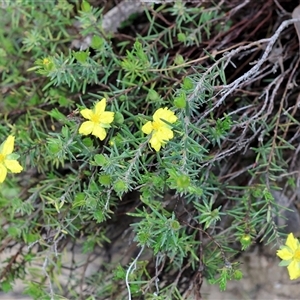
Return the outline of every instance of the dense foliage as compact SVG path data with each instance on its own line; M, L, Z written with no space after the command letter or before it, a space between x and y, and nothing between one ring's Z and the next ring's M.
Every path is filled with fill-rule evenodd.
M67 0L37 2L11 0L1 4L0 49L1 90L0 111L0 143L14 139L14 152L0 151L0 164L5 161L8 173L0 188L0 248L7 258L1 261L0 277L2 290L9 293L20 279L24 285L23 293L35 299L200 299L203 279L225 291L228 280L240 280L243 276L239 269L238 254L260 241L280 244L283 231L275 221L285 207L274 195L273 191L293 189L297 185L296 174L299 146L299 80L298 76L299 52L295 30L288 14L276 15L276 1L255 1L246 21L240 17L249 11L247 1L224 1L221 6L204 1L149 4L120 24L118 32L111 32L102 26L104 17L119 1L97 1L83 2ZM11 174L6 154L15 154L11 159L19 162L23 169L21 173Z

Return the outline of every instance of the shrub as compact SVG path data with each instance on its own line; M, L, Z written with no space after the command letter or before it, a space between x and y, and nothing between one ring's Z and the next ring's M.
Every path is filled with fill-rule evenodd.
M200 289L204 278L224 291L228 280L240 280L242 276L236 255L260 240L280 243L281 232L273 219L279 215L279 205L272 193L282 187L295 187L295 177L283 180L296 158L299 140L293 136L298 124L296 105L292 104L292 92L285 88L286 99L277 98L280 84L285 80L290 87L296 77L292 49L284 60L291 64L282 72L268 60L279 35L293 23L287 20L269 39L239 44L221 42L226 39L235 41L232 21L227 18L237 12L226 0L223 7L178 1L172 4L150 4L119 26L119 32L113 33L103 29L103 17L112 7L108 4L97 7L96 3L60 0L38 3L25 1L7 1L2 6L0 62L2 99L0 105L0 136L3 143L9 135L15 137L15 152L19 154L18 160L24 169L20 174L8 175L0 189L1 227L1 250L12 250L2 263L0 275L2 288L5 292L11 291L18 278L25 284L23 293L35 299L183 299L200 297ZM73 258L68 266L63 255L67 250L70 256L77 252L86 254L86 261L80 262ZM100 268L86 274L88 266L100 264ZM241 65L240 59L250 62L257 59L254 65ZM66 281L61 278L65 269L69 270ZM248 28L252 30L256 23L249 20ZM260 58L261 45L267 45Z

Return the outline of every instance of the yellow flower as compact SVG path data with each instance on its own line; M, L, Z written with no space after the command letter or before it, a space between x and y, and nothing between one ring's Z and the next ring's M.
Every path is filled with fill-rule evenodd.
M167 108L160 108L154 113L153 118L153 122L149 121L142 127L142 131L146 134L148 134L152 133L152 135L150 141L151 147L158 151L160 150L161 146L165 146L166 142L173 138L173 131L171 130L171 126L167 124L164 120L168 122L169 123L174 123L178 120L174 113Z
M42 65L43 63L44 70L51 71L53 68L54 67L53 62L51 57L47 58L46 56L43 60L42 58Z
M7 170L11 171L13 173L20 173L23 169L23 168L15 158L17 158L17 155L13 154L12 154L14 146L14 137L10 135L1 145L0 148L0 183L2 183L5 179L7 175Z
M83 122L79 129L79 133L83 135L87 135L91 134L99 138L101 141L105 139L106 135L107 134L105 129L110 128L109 124L113 122L114 116L114 112L111 112L105 111L106 105L106 100L104 97L102 100L96 103L94 108L93 110L89 109L84 109L80 112L83 117L89 121L87 121Z
M50 62L49 58L44 58L43 61L43 65L49 65L50 63Z
M282 246L281 249L277 251L277 256L278 256L284 261L283 264L289 266L287 267L289 274L291 280L296 279L300 277L300 244L298 240L294 237L293 233L290 233L287 238L285 246Z

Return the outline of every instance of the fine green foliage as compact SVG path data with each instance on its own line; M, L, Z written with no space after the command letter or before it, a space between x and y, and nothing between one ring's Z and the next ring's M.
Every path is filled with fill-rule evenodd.
M0 233L0 250L7 249L7 258L1 262L0 277L1 289L5 292L12 291L19 278L24 285L22 293L34 299L195 299L204 279L225 291L228 280L243 280L236 254L246 250L257 241L279 242L282 232L274 220L281 208L272 195L272 191L280 189L282 175L287 172L286 152L295 150L295 141L285 136L286 128L277 120L283 116L288 124L300 125L285 107L275 114L272 106L264 108L261 103L264 91L253 99L250 94L238 92L223 103L217 103L228 87L226 69L231 61L228 53L220 57L207 51L189 56L213 36L227 32L232 24L224 17L226 12L217 6L206 7L177 1L173 5L159 4L147 6L141 17L145 27L140 32L135 30L136 16L122 24L121 30L127 30L128 34L120 35L107 32L102 27L104 13L112 7L99 7L85 1L46 1L40 4L24 0L1 3L0 50L1 90L0 109L0 144L10 135L15 137L15 151L19 156L18 160L24 169L21 174L8 174L0 189L1 228ZM105 103L100 112L90 113L100 103ZM159 120L155 119L155 112L165 109ZM267 91L277 79L271 78L271 84L264 84ZM86 47L82 47L85 37L89 37ZM291 187L294 182L291 177L287 183ZM93 265L99 267L87 271ZM81 254L79 261L75 254Z

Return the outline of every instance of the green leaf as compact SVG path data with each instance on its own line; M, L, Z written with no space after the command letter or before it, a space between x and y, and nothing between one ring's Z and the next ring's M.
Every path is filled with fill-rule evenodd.
M182 109L186 107L186 95L183 93L182 92L180 96L175 98L174 101L175 108L176 107Z
M73 57L77 59L80 63L84 63L86 62L88 57L89 57L90 53L87 49L86 51L79 51L77 52L73 51Z
M291 263L291 260L282 260L281 262L280 260L279 266L286 267Z
M99 178L99 183L105 186L109 186L111 183L112 182L111 177L110 175L102 174L104 175L100 175Z
M104 44L104 40L99 36L95 35L92 37L91 46L93 49L97 50L101 49Z
M234 279L237 280L241 280L243 277L243 273L239 270L235 270L233 274Z
M116 124L123 124L124 122L124 117L120 112L116 112L114 116L114 120Z
M13 237L16 238L21 236L22 230L20 228L16 227L9 227L7 230L8 234Z
M192 80L188 77L185 77L183 81L183 85L182 86L184 90L189 91L187 90L192 90L194 88L194 84Z
M97 154L94 156L94 160L96 164L96 165L101 166L102 166L102 167L107 165L108 163L108 161L106 157L102 154Z
M154 101L158 101L160 98L159 94L153 89L149 89L148 94L147 96L149 100Z
M178 33L177 36L178 41L181 42L185 42L187 39L186 35L183 33Z
M11 282L7 280L3 281L1 283L1 291L4 291L2 292L7 293L12 290L13 287Z
M81 6L82 11L85 12L90 12L92 9L91 5L87 2L88 1L83 0Z
M60 112L57 108L52 109L49 113L48 111L48 113L51 117L57 120L62 122L63 121L67 121L67 119L65 115Z
M72 202L72 207L74 208L83 206L84 204L85 206L85 197L86 197L84 193L82 192L78 192L80 193L76 193L74 200L73 204Z
M184 64L185 61L184 60L183 56L178 54L177 54L174 60L175 65L180 65Z

